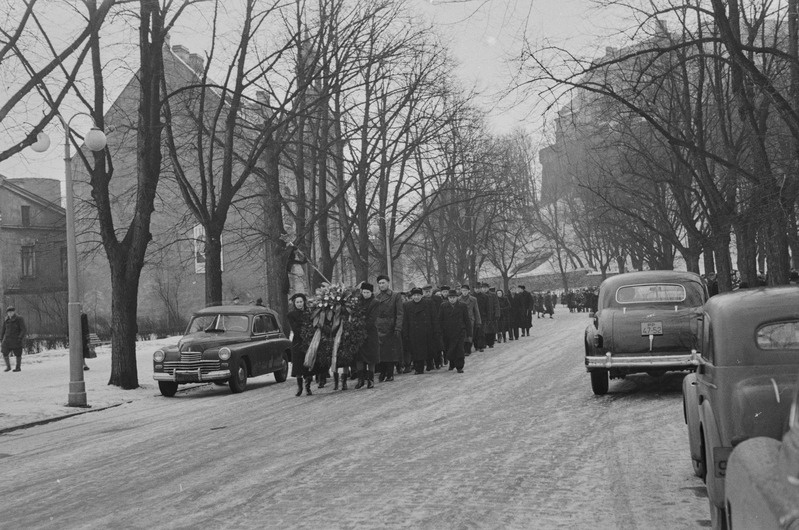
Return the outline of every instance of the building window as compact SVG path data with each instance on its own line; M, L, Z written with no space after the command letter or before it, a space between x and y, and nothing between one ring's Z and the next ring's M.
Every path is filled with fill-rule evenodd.
M35 277L35 250L33 246L23 246L21 249L21 263L22 277Z
M66 277L68 272L68 266L67 247L60 247L60 271L62 277Z
M30 227L30 206L22 205L21 208L21 222L22 226L26 227Z

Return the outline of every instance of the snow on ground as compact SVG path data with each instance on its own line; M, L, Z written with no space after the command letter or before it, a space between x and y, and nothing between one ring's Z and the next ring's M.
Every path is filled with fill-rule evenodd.
M67 406L69 387L69 350L64 348L49 350L30 355L23 355L21 372L0 372L0 431L32 423L103 408L137 400L160 394L156 383L152 378L152 352L161 347L177 343L179 336L162 339L136 342L139 389L125 390L107 384L111 374L111 345L97 347L97 358L86 360L91 369L83 372L87 396L88 409ZM12 368L16 359L12 356Z

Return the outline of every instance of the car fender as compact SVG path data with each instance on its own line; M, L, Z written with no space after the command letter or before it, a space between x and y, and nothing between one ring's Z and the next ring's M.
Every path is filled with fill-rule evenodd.
M689 373L683 380L682 386L684 419L687 426L689 443L690 455L693 460L701 460L700 425L700 417L696 384L696 373Z
M721 447L721 442L714 412L710 404L709 400L705 399L699 407L700 423L701 429L704 435L707 454L707 459L706 466L707 470L706 479L706 485L709 501L713 504L720 507L723 506L724 498L724 477L716 477L713 451L715 447Z

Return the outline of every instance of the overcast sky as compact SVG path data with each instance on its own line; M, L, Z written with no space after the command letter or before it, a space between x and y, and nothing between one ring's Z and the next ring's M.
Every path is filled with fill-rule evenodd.
M496 133L508 132L515 127L522 127L538 134L544 122L534 97L518 97L501 100L497 96L513 84L516 66L512 59L518 57L526 38L535 45L550 43L566 48L578 55L590 56L601 55L605 44L612 42L616 31L630 26L624 18L627 12L619 9L598 11L591 0L406 0L421 19L432 22L448 43L460 64L459 73L466 87L474 86L484 94L481 104L490 110L489 124ZM10 177L35 176L63 179L62 145L64 133L53 124L48 130L54 144L45 154L37 154L28 149L22 154L0 163L0 173ZM205 54L207 39L188 29L172 33L172 44L184 44L191 52Z

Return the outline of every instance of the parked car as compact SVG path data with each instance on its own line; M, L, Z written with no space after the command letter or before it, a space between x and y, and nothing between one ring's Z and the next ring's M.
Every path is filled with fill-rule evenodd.
M180 384L203 382L228 383L232 393L244 392L249 378L273 372L276 382L286 381L291 344L281 327L277 314L273 311L261 306L248 306L232 305L207 307L194 313L185 333L177 345L155 351L153 355L153 377L158 383L162 395L169 397L174 396Z
M671 370L693 370L692 352L695 346L701 307L707 299L707 290L699 275L689 272L667 271L647 271L621 274L608 278L600 285L596 312L588 315L593 321L584 334L586 368L590 375L592 391L598 396L607 393L610 379L622 378L629 374L646 372L656 376Z
M688 429L690 453L695 474L706 481L713 526L722 529L725 523L724 487L728 460L733 447L750 438L764 436L779 440L784 432L799 367L799 288L793 286L741 290L712 297L704 306L699 352L696 356L697 371L683 380L683 409Z
M799 529L799 390L794 396L788 419L789 430L783 435L782 442L766 437L758 437L747 440L735 447L730 457L726 473L725 504L728 529ZM799 344L799 326L794 326L794 344Z

